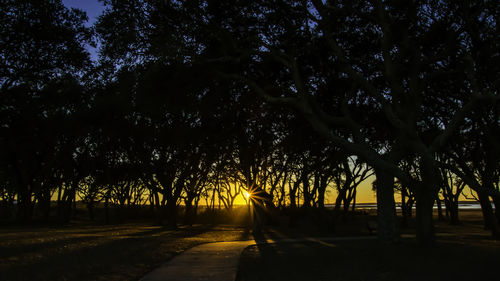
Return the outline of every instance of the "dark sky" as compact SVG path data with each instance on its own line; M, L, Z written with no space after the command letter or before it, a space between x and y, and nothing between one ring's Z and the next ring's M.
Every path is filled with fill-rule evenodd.
M87 25L90 25L94 23L96 19L101 13L103 11L104 7L100 1L96 0L62 0L63 4L68 7L77 8L82 10L86 12L89 19L89 21Z
M98 0L62 0L63 4L68 7L81 9L86 12L89 20L86 25L91 26L95 22L97 18L102 12L104 8L101 1L100 3ZM87 45L87 48L90 53L93 60L96 61L98 57L97 53L97 49Z

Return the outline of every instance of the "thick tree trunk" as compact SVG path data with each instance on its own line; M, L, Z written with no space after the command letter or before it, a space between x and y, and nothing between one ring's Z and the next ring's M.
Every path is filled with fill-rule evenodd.
M168 200L166 205L167 219L167 226L171 227L172 228L177 228L177 206L175 201Z
M421 185L417 192L416 219L416 231L417 241L420 245L425 246L433 246L435 243L435 232L433 222L433 208L435 195L433 194L432 190L423 184Z
M377 182L376 180L377 198L377 213L378 225L377 230L379 239L384 242L391 243L398 242L400 239L400 235L397 223L396 208L394 198L394 177L390 174L382 170L376 170L376 174Z
M439 180L439 170L435 167L433 158L429 155L426 155L422 160L420 167L421 171L420 171L422 180L417 188L416 197L416 231L417 241L420 246L431 247L435 245L435 231L433 219L433 207L439 191L438 187L440 183Z

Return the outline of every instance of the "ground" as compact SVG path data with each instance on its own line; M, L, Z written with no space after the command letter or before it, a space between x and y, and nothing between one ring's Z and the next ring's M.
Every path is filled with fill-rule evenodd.
M294 228L272 226L260 237L251 235L245 228L230 226L207 226L181 227L175 230L149 224L134 223L115 225L105 225L88 222L78 222L63 226L49 227L45 226L3 227L0 231L0 277L1 281L34 280L138 280L147 273L187 249L200 244L210 242L256 239L274 240L315 236L320 237L332 234L313 227L307 219L297 221ZM402 243L395 245L380 244L375 240L364 240L331 242L325 241L299 242L252 246L246 249L241 256L238 276L239 280L429 280L485 280L494 275L500 260L500 242L490 239L489 233L482 228L480 212L463 212L461 216L464 224L452 227L445 222L436 223L439 236L437 248L421 249L417 247L413 238L405 238ZM365 224L369 216L353 217L335 226L335 236L368 235ZM411 225L404 233L413 233Z
M320 240L297 243L281 243L249 246L241 255L237 281L253 281L262 280L271 281L284 280L288 281L299 280L319 281L332 280L340 281L383 280L452 280L456 281L465 280L497 280L500 261L500 241L496 241L490 238L490 233L483 229L479 211L462 212L462 225L452 226L445 222L437 222L438 241L436 247L423 249L417 246L413 235L404 233L401 243L390 245L373 240L364 240L329 242ZM413 232L411 227L403 231L407 233ZM272 232L263 236L273 236Z
M497 267L500 262L500 247L480 248L453 242L441 242L436 248L423 250L418 248L410 241L404 241L397 245L385 245L377 242L366 240L359 241L325 242L283 243L251 246L244 251L240 260L240 266L237 280L241 281L260 280L272 281L277 280L307 280L311 281L330 280L342 281L367 280L494 280L498 277Z

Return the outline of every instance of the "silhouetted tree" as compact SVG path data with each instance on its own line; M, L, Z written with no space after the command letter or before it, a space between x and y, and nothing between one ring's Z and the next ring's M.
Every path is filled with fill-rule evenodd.
M84 26L86 19L85 12L73 9L69 10L60 1L49 0L45 1L3 1L0 22L2 29L0 33L0 86L2 126L2 148L6 151L2 169L11 174L10 184L16 188L18 207L18 217L22 220L30 220L33 214L34 202L37 200L46 218L49 212L51 193L55 187L54 175L58 169L57 156L68 139L64 137L68 130L67 121L75 112L81 100L82 89L78 78L90 66L89 53L84 49L90 35L89 29Z

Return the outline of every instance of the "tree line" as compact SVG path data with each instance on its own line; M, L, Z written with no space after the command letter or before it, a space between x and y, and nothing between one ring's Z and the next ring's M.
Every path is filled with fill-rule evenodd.
M67 219L76 197L86 203L90 213L97 202L120 206L150 203L167 223L177 225L179 204L185 205L185 222L191 223L201 199L214 207L217 197L225 207L231 208L238 193L246 190L265 208L323 208L328 186L337 189L335 213L346 212L355 201L357 185L371 173L377 178L373 185L377 195L378 235L384 241L398 241L399 235L394 194L400 193L403 218L409 218L416 206L417 240L425 246L434 243L433 205L443 200L452 223L458 223L458 197L467 185L481 204L486 227L498 238L500 217L499 161L500 149L498 25L500 8L492 1L301 1L163 1L147 0L103 1L106 8L93 26L87 28L85 12L64 7L61 1L8 1L0 13L2 28L0 35L1 146L0 187L2 205L17 206L16 215L21 221L32 218L35 207L48 217L53 196L57 197L57 215ZM98 60L91 60L87 46L98 47Z

